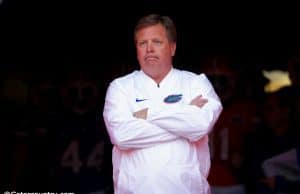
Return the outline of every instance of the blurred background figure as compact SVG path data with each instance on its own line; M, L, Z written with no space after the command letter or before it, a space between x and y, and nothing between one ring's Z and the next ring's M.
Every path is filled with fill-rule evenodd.
M11 171L11 181L7 181L9 185L8 189L61 192L90 193L108 194L113 193L112 188L111 145L106 133L101 113L104 100L103 92L99 83L100 76L98 77L97 72L88 70L78 67L74 67L67 70L61 69L53 71L38 71L32 75L28 81L29 85L28 99L28 103L26 107L26 114L22 116L23 126L13 130L15 134L11 152L12 164Z
M245 82L241 78L239 70L234 63L234 58L225 54L210 57L201 67L201 72L205 73L212 82L212 83L220 97L224 107L223 111L210 135L210 143L212 160L210 173L208 179L212 189L212 194L241 194L246 193L244 182L244 171L243 167L244 161L244 139L249 132L253 130L256 120L256 106L255 102L248 99L247 96L244 96L246 88Z
M13 175L14 175L17 189L31 190L34 189L40 191L51 188L50 177L51 156L53 143L53 133L57 128L60 117L60 106L58 88L55 73L47 70L39 71L37 68L35 73L29 76L28 82L29 84L29 90L26 114L24 117L25 123L23 127L16 132L17 142L16 140L14 155L14 162Z
M25 116L26 114L28 95L28 76L26 72L15 68L13 65L8 67L1 66L0 79L0 100L1 106L0 113L1 111L0 124L1 131L0 140L0 181L1 189L5 189L16 188L16 184L18 173L17 175L16 161L22 158L22 155L27 153L15 151L22 148L23 140L25 135L24 130L26 120Z
M246 162L249 193L265 194L278 193L284 192L288 194L299 193L299 190L296 192L295 187L286 188L287 183L285 180L285 176L270 177L264 172L263 165L265 161L277 155L288 151L298 146L299 138L296 134L298 130L295 128L291 119L293 101L290 95L290 87L284 87L274 92L266 94L263 105L261 108L262 118L260 127L255 130L252 134L248 136L246 143L247 152Z
M102 109L103 98L96 73L88 69L78 68L74 68L71 70L66 71L62 77L60 87L60 94L62 102L62 118L56 131L53 146L53 162L51 178L56 191L68 191L84 193L104 193L106 194L111 192L112 170L111 163L111 146L108 139L101 114L99 113Z

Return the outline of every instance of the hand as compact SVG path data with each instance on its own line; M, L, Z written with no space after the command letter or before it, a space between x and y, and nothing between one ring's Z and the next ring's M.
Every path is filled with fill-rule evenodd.
M200 108L204 106L204 105L209 101L201 96L203 95L200 95L196 97L191 101L190 105L194 105Z
M146 109L143 109L133 113L133 115L134 117L146 120L147 118L147 114L148 108L144 108Z

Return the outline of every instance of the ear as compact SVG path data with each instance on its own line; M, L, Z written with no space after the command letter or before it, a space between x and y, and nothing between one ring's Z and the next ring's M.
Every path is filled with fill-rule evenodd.
M176 49L176 43L171 43L171 47L170 45L171 49L172 57L176 56L175 55Z

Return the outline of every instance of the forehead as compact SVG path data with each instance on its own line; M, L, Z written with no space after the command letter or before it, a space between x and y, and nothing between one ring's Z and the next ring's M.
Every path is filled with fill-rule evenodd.
M149 26L142 28L141 29L137 31L136 35L136 39L145 39L159 37L166 37L166 29L161 24L157 24L155 25Z

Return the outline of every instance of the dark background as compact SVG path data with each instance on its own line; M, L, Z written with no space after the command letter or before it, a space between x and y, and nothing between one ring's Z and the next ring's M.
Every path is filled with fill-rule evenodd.
M59 125L65 121L66 115L61 110L66 108L61 104L60 89L69 89L63 83L73 76L72 72L86 73L84 69L88 69L87 78L97 82L99 89L99 96L93 96L97 101L93 114L91 118L97 118L103 125L101 114L107 85L113 78L138 68L133 39L133 32L135 24L140 17L150 13L157 13L171 16L177 28L178 36L177 49L174 63L177 67L198 73L205 60L211 56L230 56L234 61L234 65L243 73L240 80L232 80L241 84L244 92L249 88L249 95L251 100L256 103L264 83L261 72L264 69L286 69L289 57L294 56L299 47L299 24L298 6L279 3L245 3L213 2L207 3L182 0L127 0L122 1L112 0L51 0L0 0L0 47L0 84L8 87L8 96L0 96L1 108L0 164L0 182L7 186L0 189L26 188L27 181L34 182L34 187L28 187L37 190L34 177L39 181L44 182L40 176L32 176L32 172L39 174L39 170L29 171L27 166L35 167L35 163L44 164L33 158L27 164L22 161L32 150L28 149L27 154L23 149L26 144L30 146L34 141L30 130L35 130L37 124L40 129L39 117L43 118L48 122L42 123L46 129L53 124ZM31 96L27 92L46 100L38 103L54 110L63 121L53 122L51 112L44 111L42 115L33 108ZM33 89L40 88L46 91L40 95ZM25 137L20 138L16 132L25 132ZM57 99L49 95L50 90L54 90L54 95ZM32 122L33 126L25 126L26 122ZM105 157L109 164L111 164L111 157ZM220 86L225 86L224 82L219 82ZM57 107L52 107L53 100ZM40 153L48 155L41 149ZM36 158L40 158L40 154L36 154ZM94 181L99 179L88 177ZM29 174L24 173L27 169ZM39 146L33 147L39 149Z
M132 37L134 25L140 16L150 13L157 13L169 15L174 19L178 30L178 47L176 59L176 63L188 67L198 65L201 57L211 53L226 52L234 55L241 59L243 64L280 64L286 62L286 57L293 54L298 45L297 24L298 15L293 10L293 5L253 3L242 4L218 3L205 4L200 2L178 1L149 0L119 1L115 0L109 1L76 1L66 0L62 1L12 0L3 0L0 10L1 26L1 64L8 64L32 66L52 66L72 63L91 64L107 68L122 64L136 64L133 41Z

